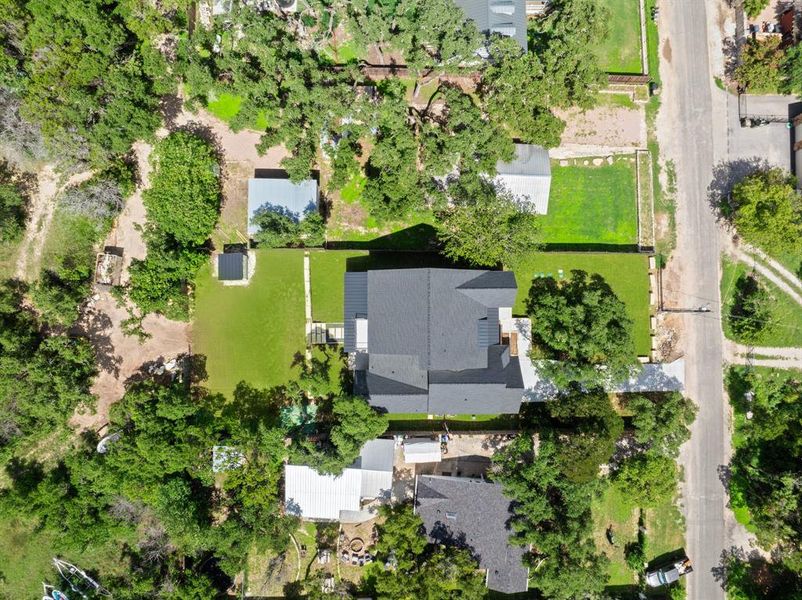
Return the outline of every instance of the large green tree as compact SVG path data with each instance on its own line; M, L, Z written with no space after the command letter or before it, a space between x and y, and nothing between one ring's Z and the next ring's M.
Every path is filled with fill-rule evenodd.
M633 325L624 304L600 275L574 270L568 279L559 282L551 277L533 279L527 301L527 311L532 323L533 359L548 359L541 367L558 386L563 387L573 380L582 383L618 382L629 376L636 363L632 331Z
M780 68L783 62L783 51L781 47L781 40L778 36L762 39L748 39L741 53L741 60L734 73L735 78L741 86L753 94L765 94L778 93L783 85L783 70Z
M798 252L802 249L802 200L796 191L795 178L785 171L776 168L755 173L744 178L734 186L730 198L722 204L722 210L735 226L738 232L747 242L757 245L769 253Z
M623 401L627 410L633 413L631 420L637 442L645 446L648 453L674 458L678 456L680 446L690 438L690 426L694 419L697 409L691 400L685 397L680 392L643 395L627 395Z
M519 258L537 248L540 240L539 218L529 210L524 202L518 200L504 189L499 189L491 182L482 177L463 176L457 180L449 183L447 191L450 201L449 206L438 213L437 234L445 255L453 260L479 266L514 265Z
M378 571L374 584L377 597L382 600L416 600L421 597L433 600L444 600L457 598L472 599L486 598L487 593L484 578L478 570L479 562L466 550L429 544L423 534L423 523L419 516L414 514L409 504L403 504L393 508L384 508L382 513L386 520L379 528L379 541L376 548L377 557L383 562L393 557L395 566Z
M142 194L149 221L171 237L179 244L185 246L198 246L205 243L216 223L220 202L219 166L213 147L204 140L190 133L176 132L161 141L154 150L151 159L154 169L150 187Z
M537 575L530 582L544 597L565 600L601 594L607 582L607 558L596 550L592 532L591 499L597 488L597 482L576 483L569 480L561 471L558 453L559 440L545 435L536 447L531 431L519 436L509 445L494 456L494 478L504 485L505 493L515 500L515 516L511 524L515 533L512 539L522 544L532 544L532 551L525 556L531 568L537 567Z

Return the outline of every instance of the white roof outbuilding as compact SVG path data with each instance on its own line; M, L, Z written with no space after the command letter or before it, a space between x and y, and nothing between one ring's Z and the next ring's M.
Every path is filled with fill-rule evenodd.
M390 499L393 476L393 462L394 444L393 440L378 439L369 441L363 446L359 458L339 476L321 474L310 467L302 465L285 465L285 509L287 513L306 519L353 522L363 520L362 501L376 499L385 501Z
M436 463L442 461L440 443L426 438L412 438L404 441L404 462L409 464L422 463Z
M548 150L540 146L525 144L515 144L515 158L508 163L500 162L496 165L497 174L493 181L496 185L510 192L517 198L525 202L531 211L540 214L547 214L548 208L551 179L551 167Z

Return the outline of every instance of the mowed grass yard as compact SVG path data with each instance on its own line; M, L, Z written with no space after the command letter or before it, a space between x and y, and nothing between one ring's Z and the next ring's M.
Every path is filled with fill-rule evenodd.
M543 242L547 244L592 244L633 245L637 243L638 233L636 178L634 156L617 157L611 165L606 162L599 166L560 166L558 161L552 161L552 178L548 212L542 219Z
M607 72L616 73L632 73L637 74L642 72L639 4L639 0L608 0L603 4L609 9L608 36L603 40L599 40L596 49L601 68Z
M294 356L305 349L304 285L303 280L303 250L257 250L256 270L248 286L224 286L212 276L211 266L206 266L199 275L196 291L196 307L193 324L193 352L206 356L208 379L206 384L212 391L231 394L238 383L244 381L256 387L269 387L286 383L298 375L298 368L293 366Z
M757 280L768 292L769 300L767 304L769 315L769 325L752 341L755 346L778 347L802 347L802 308L789 296L782 290L770 281L760 275L756 275ZM735 283L740 276L751 272L751 268L743 263L735 263L725 259L722 263L721 297L723 304L722 310L724 334L730 339L740 342L748 343L733 332L730 322L730 312L735 299Z
M559 270L563 269L563 276L568 279L571 270L583 270L591 274L598 273L605 279L615 293L626 305L628 314L634 323L634 334L635 348L638 355L647 355L651 350L650 327L648 257L642 254L626 253L587 253L541 252L532 254L520 262L515 269L518 291L514 313L520 315L526 314L526 303L532 279L541 274L559 279Z
M595 542L598 550L605 554L610 560L608 572L609 577L608 586L627 586L636 584L636 573L629 568L624 558L624 548L626 544L637 540L639 508L631 503L628 497L612 485L608 485L602 494L593 500L592 509ZM678 509L673 503L668 502L653 508L646 509L644 524L646 528L647 550L646 560L650 562L657 558L684 548L684 521ZM612 526L615 544L611 546L606 537L606 530Z

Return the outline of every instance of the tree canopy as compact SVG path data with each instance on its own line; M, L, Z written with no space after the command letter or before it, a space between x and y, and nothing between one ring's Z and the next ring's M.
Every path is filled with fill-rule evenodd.
M591 383L603 381L620 381L628 377L635 364L635 354L632 333L633 324L626 311L626 307L600 275L574 270L567 280L558 282L551 277L533 279L527 301L527 311L532 323L533 358L560 362L543 364L548 376L559 386L565 386L570 382Z
M802 200L795 190L795 178L781 169L770 169L749 175L735 185L728 203L723 204L723 211L726 217L730 219L741 237L748 242L760 247L769 253L798 252L802 247Z
M464 176L448 184L447 193L450 199L449 206L438 213L437 234L444 255L457 262L464 262L475 266L494 267L498 265L514 265L520 257L536 249L540 240L538 216L532 213L524 203L516 199L504 189L497 189L493 183L481 177Z

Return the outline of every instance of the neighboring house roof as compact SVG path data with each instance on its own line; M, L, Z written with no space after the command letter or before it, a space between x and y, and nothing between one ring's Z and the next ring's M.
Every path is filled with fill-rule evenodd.
M285 509L288 513L302 518L316 520L358 520L358 515L362 514L361 507L362 500L371 499L389 500L392 485L394 441L378 439L367 442L363 447L357 460L339 476L320 474L311 467L300 465L285 465Z
M250 178L248 182L248 234L255 234L259 229L252 224L253 217L261 210L270 210L282 212L297 220L302 220L309 213L317 209L318 193L317 181L312 179L294 183L290 180L285 178Z
M350 352L365 351L357 342L357 326L360 319L367 318L367 339L368 367L364 379L371 404L391 412L425 412L431 414L497 414L518 412L523 388L518 357L510 357L509 348L500 344L499 308L513 306L518 291L513 272L449 269L404 269L348 273L345 278L345 351Z
M233 253L223 253L218 255L218 279L224 281L239 281L245 279L247 275L248 255L244 253L237 252Z
M422 463L433 463L440 462L442 458L440 442L431 440L427 438L412 438L404 441L404 462L409 464Z
M547 214L551 179L551 166L548 151L541 146L521 144L515 144L516 157L509 163L499 162L496 167L497 175L494 180L497 185L509 191L516 197L523 200L530 205L533 212L540 214Z
M517 593L526 592L528 587L528 569L521 563L525 552L524 547L511 544L508 537L513 533L509 523L513 515L511 500L505 496L501 485L468 478L422 475L417 478L415 496L415 511L423 521L427 536L431 542L466 548L477 558L481 567L487 570L487 584L490 589L504 593Z
M526 0L455 0L455 4L462 10L467 19L474 21L478 30L487 35L498 34L514 38L525 52L527 48L527 31Z

